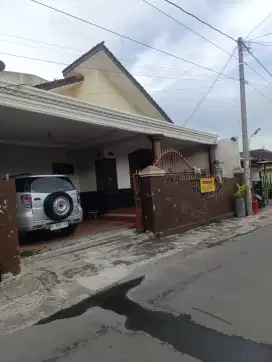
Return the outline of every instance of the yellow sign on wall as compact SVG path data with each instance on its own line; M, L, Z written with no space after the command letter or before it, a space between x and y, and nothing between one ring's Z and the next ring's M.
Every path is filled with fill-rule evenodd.
M201 193L215 192L215 179L213 178L201 178L200 181L200 187Z

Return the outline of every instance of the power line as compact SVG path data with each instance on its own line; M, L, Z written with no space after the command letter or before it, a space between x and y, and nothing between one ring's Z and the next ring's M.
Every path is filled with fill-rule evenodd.
M62 46L57 44L44 42L42 41L36 40L29 38L18 36L13 35L4 33L0 33L0 35L8 36L9 37L16 38L29 41L51 46L56 47L58 47L62 49L76 52L81 54L85 52L85 50L81 50ZM6 42L23 46L32 47L46 50L51 51L57 51L58 53L58 50L50 49L33 45L15 42L10 41L5 39L0 39L0 42ZM152 68L157 68L162 69L166 71L173 72L181 74L192 74L192 72L187 71L181 72L178 70L173 68L169 68L161 66L156 65L152 65ZM150 66L146 65L147 66L141 65L133 65L134 67L145 68L150 68ZM122 58L118 58L121 60L127 62L132 62L134 61ZM199 75L203 75L201 74L196 74Z
M272 46L272 44L271 46L272 42L250 42L250 44L263 46L270 47Z
M248 85L261 95L271 103L272 103L272 99L271 99L264 94L259 90L253 86L252 85L251 83L247 83Z
M152 4L146 0L141 0L150 6L174 21L183 27L187 29L201 38L211 44L229 55L233 55L215 43L211 41L202 35L190 28L186 25L181 22L165 12Z
M219 29L214 27L208 23L202 20L195 15L187 11L180 6L176 4L169 0L164 0L164 1L173 6L177 8L188 15L194 18L198 21L216 31L228 38L236 42L237 44L237 40L236 40L232 37L225 33ZM35 0L30 0L33 1Z
M272 12L270 12L256 27L244 38L246 39L258 28L271 16Z
M143 74L138 74L134 73L134 77L135 76L159 79L165 79L182 80L186 81L190 80L194 80L198 81L198 79L193 78L177 78L167 77L155 76ZM14 54L6 53L1 53L6 55L19 57L33 60L47 62L54 64L66 65L70 65L67 63L63 63L52 61L36 58L34 58L26 57ZM48 45L76 51L78 52L82 52L84 51L77 50L70 48L63 47L56 44L46 43L41 41L35 40L28 38L19 37L11 35L7 35L9 36L22 39L40 43ZM165 70L169 72L172 72L177 73L182 75L187 74L191 74L193 73L188 71L184 72L181 72L172 68L167 68L165 67L152 65L152 68L156 67L157 68ZM121 72L116 72L97 68L85 67L81 67L83 68L93 70L99 70L107 72L117 73L122 74ZM247 64L244 64L248 67L264 80L268 83L270 83L254 69ZM134 65L134 67L145 68L149 69L151 67L149 66ZM31 45L12 42L11 43L22 45L24 46L37 47L32 45ZM127 61L126 59L120 58L120 60ZM206 81L206 79L201 79L201 81ZM36 48L45 49L42 47L38 47ZM0 39L0 41L6 41L1 39ZM195 74L198 75L203 75L201 74ZM225 52L229 54L231 53ZM51 52L51 49L47 49L50 50ZM0 35L2 34L1 32ZM3 34L6 35L8 34ZM226 74L225 77L227 76Z
M187 29L191 31L203 39L207 41L221 50L227 54L237 59L238 61L238 58L229 52L222 48L216 44L212 42L200 34L191 29L176 19L170 15L166 13L162 10L150 3L146 0L141 0L143 1L147 4L149 5L174 21ZM261 75L253 68L250 65L246 64L245 65L259 76L267 82L270 83Z
M0 39L0 42L2 42L24 46L33 48L46 50L54 52L61 52L60 50L54 49L50 49L35 45L20 43L21 42L16 42L4 39Z
M171 92L188 91L192 91L204 89L206 89L209 87L199 87L195 88L186 88L180 89L156 90L148 92L149 93L154 93L167 92ZM88 93L86 94L95 95L124 95L130 93L134 93L133 91L129 92L129 91L127 92L100 92L96 93L96 92L92 93Z
M245 62L244 64L256 74L266 82L269 84L271 84L268 80L255 70L255 69L250 66ZM243 43L244 48L248 51L249 51L249 48L245 45L247 44Z
M158 48L156 48L152 46L124 35L112 30L91 22L77 16L68 13L58 9L42 3L36 0L29 0L31 1L45 7L58 12L62 14L83 22L103 30L111 33L127 40L129 40L135 43L143 46L152 50L154 50L160 53L180 60L187 63L198 67L218 74L218 72L212 69L198 64L190 61L183 58L167 52ZM232 77L226 75L222 73L221 75L230 78ZM238 79L234 78L232 78L236 80Z
M216 76L216 77L212 83L208 90L200 100L197 104L190 116L187 119L183 125L184 126L188 124L194 115L200 107L202 104L206 99L214 87L219 78L220 74ZM231 55L222 69L221 72L223 72L228 65L230 61L233 57L234 53L236 49L236 47L235 47Z
M55 43L50 43L38 40L35 40L31 38L23 37L0 32L0 35L6 36L19 39L30 41L42 44L56 47L65 49L69 49L69 50L78 52L82 52L82 51L77 49L61 46L63 45L53 44Z
M163 0L170 4L176 7L187 14L194 17L195 18L199 21L209 26L213 29L230 38L236 42L237 42L234 38L230 37L226 34L221 32L220 30L213 27L209 24L203 21L194 15L188 12L182 8L178 5L168 0ZM175 21L181 25L184 26L184 25L174 18L151 4L145 0L142 0L158 10L159 11L163 13L167 16L168 16ZM266 79L253 68L249 65L245 63L245 65L263 79L267 82L270 83ZM211 42L211 43L216 46L223 51L229 55L238 59L238 58L233 55L222 48ZM201 37L209 42L210 42L210 41L201 35L193 31L195 33ZM192 31L191 29L187 27L188 29Z
M10 53L0 52L0 54L26 59L31 60L54 64L67 66L71 64L68 63L54 61L38 58L36 58L20 55ZM187 80L194 81L207 81L206 79L188 78L165 77L160 76L156 76L145 74L138 74L134 73L134 76L139 77L144 77L158 79L176 80L189 81ZM81 68L85 69L102 71L103 72L113 73L123 75L123 72L119 71L115 71L99 68L81 66ZM238 79L227 75L223 75L227 78L234 80L238 80ZM215 71L215 73L219 73Z
M246 63L244 64L250 69L257 75L270 85L272 84L264 77L253 68L251 67Z
M250 55L254 58L263 69L272 77L272 75L270 71L264 66L252 52L247 46L246 49Z
M253 40L263 37L270 35L272 35L271 31L270 33L268 33L258 36L254 38L251 38L250 41Z

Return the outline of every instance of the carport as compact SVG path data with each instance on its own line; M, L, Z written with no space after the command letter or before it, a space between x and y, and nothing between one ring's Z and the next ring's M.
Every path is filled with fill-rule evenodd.
M154 159L154 155L161 147L176 147L187 152L196 167L207 168L211 167L211 162L213 147L216 141L216 135L200 132L185 128L163 121L101 107L79 100L35 88L24 86L12 86L3 80L0 84L0 130L0 152L1 156L0 175L28 173L34 174L63 173L68 174L75 184L80 192L83 206L86 211L99 209L102 213L107 213L111 210L117 210L111 213L116 221L121 219L117 215L123 215L122 210L127 210L128 221L134 220L131 210L134 204L131 177L132 172L151 164ZM140 150L145 150L145 156L136 158L137 162L131 162L131 155Z

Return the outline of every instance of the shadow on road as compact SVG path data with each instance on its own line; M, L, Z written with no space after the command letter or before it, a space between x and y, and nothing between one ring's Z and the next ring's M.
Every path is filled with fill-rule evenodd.
M45 324L60 319L76 317L84 313L91 307L98 306L106 310L110 310L120 315L126 316L126 321L125 325L128 330L144 332L152 337L170 345L177 351L205 362L272 362L272 346L248 340L238 336L230 336L196 323L193 321L191 316L183 314L178 316L166 312L150 310L145 308L128 298L127 293L132 289L140 285L145 277L141 277L112 288L107 291L91 297L75 305L38 322L37 324Z

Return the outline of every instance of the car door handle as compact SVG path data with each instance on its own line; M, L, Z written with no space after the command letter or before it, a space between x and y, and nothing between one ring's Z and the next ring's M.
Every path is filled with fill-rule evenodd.
M34 198L34 201L38 201L42 199L39 198Z

